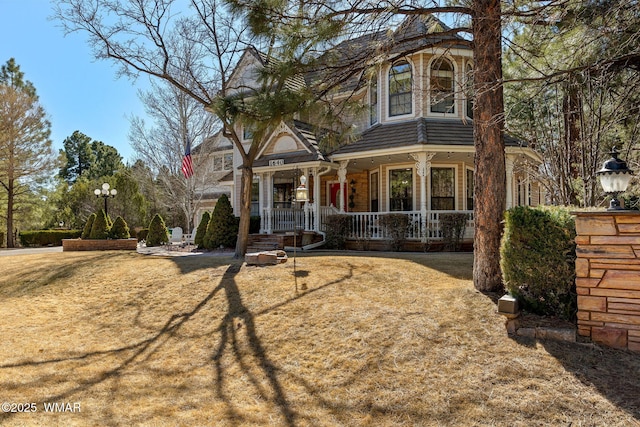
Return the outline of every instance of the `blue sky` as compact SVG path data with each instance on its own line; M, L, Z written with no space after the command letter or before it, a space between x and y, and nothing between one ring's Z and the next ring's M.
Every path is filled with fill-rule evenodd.
M77 129L93 139L115 147L126 161L132 161L135 156L128 139L129 127L129 117L133 115L145 117L143 105L137 95L138 88L145 89L149 80L144 76L135 81L124 78L116 79L116 65L109 61L96 61L91 53L86 34L78 33L65 36L58 22L48 19L53 13L49 0L0 0L0 64L4 65L10 58L14 58L27 79L33 83L52 124L52 140L56 150L62 148L62 141Z

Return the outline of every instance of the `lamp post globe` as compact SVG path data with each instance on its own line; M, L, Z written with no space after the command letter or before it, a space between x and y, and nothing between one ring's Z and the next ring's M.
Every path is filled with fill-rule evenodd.
M625 161L618 158L619 153L614 146L610 153L611 158L605 161L601 169L596 173L600 181L602 187L605 193L611 194L610 207L606 210L622 210L618 196L626 190L633 177L634 172L628 168Z
M108 207L107 200L109 197L114 198L117 194L116 188L110 189L110 184L106 183L102 183L101 189L95 189L94 192L95 196L104 198L104 207L105 215L108 215Z

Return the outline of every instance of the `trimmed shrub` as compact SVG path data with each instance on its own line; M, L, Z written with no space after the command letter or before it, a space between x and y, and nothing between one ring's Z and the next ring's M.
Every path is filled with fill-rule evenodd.
M210 213L207 211L205 211L197 228L196 233L194 240L195 245L201 248L204 247L204 239L210 218Z
M237 241L238 225L238 220L233 214L233 210L227 195L222 195L218 200L211 216L203 242L206 248L211 249L221 247L234 247Z
M146 240L148 233L149 229L147 228L143 228L139 230L138 230L136 234L138 242L140 242L144 240Z
M4 247L4 233L2 232L0 232L0 247Z
M501 268L506 290L520 301L524 309L538 314L559 316L572 321L577 309L575 289L575 239L576 235L574 219L566 208L543 208L515 207L506 212L505 229L501 244Z
M107 239L109 236L110 227L109 229L109 221L106 215L104 210L100 210L96 215L96 217L92 225L91 231L88 239Z
M442 232L443 243L445 251L460 251L462 241L466 227L467 217L468 219L467 213L444 213L440 215L440 225Z
M110 237L113 239L126 239L130 238L130 230L125 220L119 215L114 222L111 228L110 233Z
M146 247L159 246L165 244L169 242L169 232L162 218L159 214L155 214L151 221L148 229L148 233L146 237Z
M90 235L93 224L97 216L96 213L92 213L88 218L82 231L81 238L84 239L88 239Z
M26 230L19 233L20 244L25 247L32 246L62 246L62 239L73 239L78 238L82 235L82 230Z
M328 215L325 219L324 225L325 229L325 246L330 249L337 249L341 250L346 248L346 240L350 232L351 222L350 216L342 214L336 214L334 215Z
M385 233L388 237L391 249L395 251L401 251L406 240L407 232L409 224L409 219L408 215L399 213L380 215L380 226L384 229Z

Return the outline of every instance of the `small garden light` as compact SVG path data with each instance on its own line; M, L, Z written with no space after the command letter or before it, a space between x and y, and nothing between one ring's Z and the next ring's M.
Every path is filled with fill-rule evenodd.
M606 210L619 210L623 209L620 205L618 198L619 194L625 191L633 176L633 171L628 168L626 162L618 158L619 153L614 146L611 152L611 158L603 163L602 169L597 172L599 179L603 189L606 193L611 194L610 207Z
M98 197L103 197L104 199L104 205L105 215L107 215L107 199L110 197L114 198L117 194L117 190L114 188L115 189L110 189L110 185L107 183L103 183L101 189L96 189L94 190L94 194Z
M306 188L306 184L307 178L303 175L301 176L300 177L300 185L297 187L295 195L295 201L298 202L304 202L308 201L308 189Z

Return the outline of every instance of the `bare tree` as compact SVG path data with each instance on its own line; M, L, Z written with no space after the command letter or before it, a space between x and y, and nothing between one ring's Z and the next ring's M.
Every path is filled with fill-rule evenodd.
M16 203L21 197L31 194L34 186L42 179L51 174L55 167L55 159L51 146L49 124L43 107L39 105L36 97L28 92L0 82L0 185L6 194L6 215L7 247L15 247L14 230L14 215L16 211Z
M192 156L194 173L192 177L186 178L181 171L181 166L188 140L193 148L210 140L219 124L215 116L204 110L200 104L184 92L169 84L152 82L150 91L138 93L144 104L146 113L154 120L152 127L148 127L140 117L131 117L130 140L138 158L152 170L164 194L161 199L169 206L179 207L186 219L186 229L191 230L193 216L200 204L203 193L195 190L213 182L216 177L208 159L203 156Z

